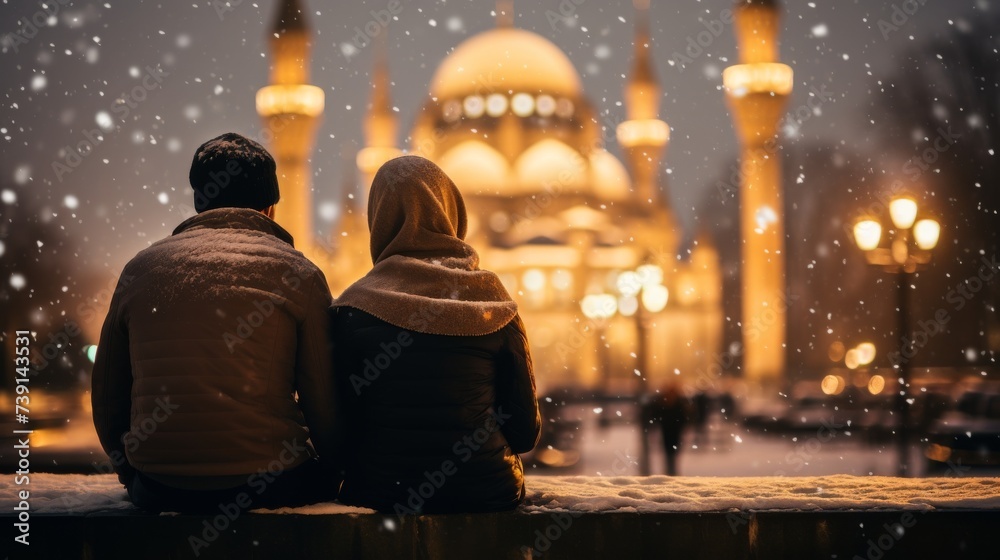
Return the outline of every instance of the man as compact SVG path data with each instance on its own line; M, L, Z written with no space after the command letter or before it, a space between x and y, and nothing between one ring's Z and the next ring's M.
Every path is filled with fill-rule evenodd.
M189 176L198 214L180 224L171 235L142 251L125 266L104 325L94 366L92 400L97 433L132 501L144 509L187 511L295 505L331 498L336 486L338 444L327 312L332 300L324 274L293 247L292 237L272 219L279 194L274 160L262 145L230 132L206 142L196 151Z

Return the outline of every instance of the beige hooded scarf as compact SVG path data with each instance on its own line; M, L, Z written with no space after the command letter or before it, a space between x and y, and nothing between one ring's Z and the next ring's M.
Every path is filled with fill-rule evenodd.
M517 315L516 305L496 275L489 271L479 269L479 255L465 240L467 226L466 208L460 192L447 175L431 161L417 156L403 156L389 161L380 168L373 180L368 203L368 223L371 234L370 251L374 267L368 274L347 288L333 306L358 308L395 326L421 333L456 336L479 336L499 331Z

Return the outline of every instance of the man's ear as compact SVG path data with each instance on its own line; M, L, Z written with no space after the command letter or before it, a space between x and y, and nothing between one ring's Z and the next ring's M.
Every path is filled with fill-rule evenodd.
M271 205L266 208L262 210L260 211L269 218L274 219L275 213L275 205Z

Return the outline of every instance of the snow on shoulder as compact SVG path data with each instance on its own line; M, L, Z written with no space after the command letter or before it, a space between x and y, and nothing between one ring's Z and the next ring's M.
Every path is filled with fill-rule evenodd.
M776 511L862 510L1000 510L1000 478L947 478L913 479L838 475L818 477L583 477L528 477L526 502L517 511L524 513L549 513L558 511L663 513L672 512L721 512L737 510ZM31 508L33 513L52 515L80 515L100 513L137 511L128 500L124 490L113 475L73 475L39 474L32 476ZM331 515L375 513L370 509L350 507L335 502L301 507L252 511L262 514ZM0 509L11 512L16 504L13 479L0 479Z

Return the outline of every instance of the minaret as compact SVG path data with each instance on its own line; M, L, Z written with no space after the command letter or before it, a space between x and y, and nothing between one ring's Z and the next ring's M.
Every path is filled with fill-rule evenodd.
M635 187L636 195L640 204L656 205L669 202L661 191L659 181L659 164L669 140L669 127L659 116L659 107L662 90L657 80L652 60L648 9L650 0L634 0L636 20L632 69L625 88L625 101L627 120L617 126L617 138L627 160Z
M276 208L275 220L293 235L297 248L310 255L316 245L312 222L313 210L311 190L312 175L310 161L317 125L324 108L324 91L308 83L311 58L311 33L300 0L281 0L270 36L271 57L270 84L256 92L256 107L265 127L260 136L267 142L276 161L281 198Z
M372 266L369 247L369 236L367 220L365 213L365 202L359 192L367 189L370 185L366 184L363 189L358 189L358 175L350 165L352 158L344 151L344 175L341 188L341 213L337 223L332 232L331 244L334 252L331 261L331 269L339 272L328 276L331 290L336 296L345 289Z
M365 147L358 152L356 160L366 195L376 172L387 161L402 154L396 143L398 128L398 119L391 102L391 90L385 40L386 32L379 33L379 38L372 78L373 85L369 107L363 124Z
M724 86L741 145L740 228L742 243L742 288L743 374L746 379L756 381L779 381L785 369L786 343L785 251L782 184L777 127L794 82L791 67L778 62L778 37L780 16L777 0L738 0L735 11L735 24L741 63L727 68L723 74Z

